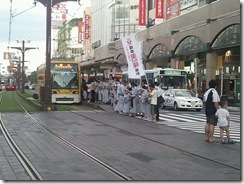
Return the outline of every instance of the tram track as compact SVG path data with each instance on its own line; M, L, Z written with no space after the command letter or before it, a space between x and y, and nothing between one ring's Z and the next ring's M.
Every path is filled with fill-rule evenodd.
M18 146L13 139L9 133L7 129L4 124L2 117L2 113L0 111L0 127L4 137L10 147L18 159L21 164L28 174L32 180L38 180L36 181L43 180L43 179L36 169L35 168L27 158L25 155ZM0 102L2 102L2 98L5 94L4 93L6 92L2 92L0 98ZM1 104L2 106L2 103Z
M72 143L75 141L69 138L65 138L63 134L61 133L51 129L46 126L44 126L42 121L40 121L33 116L23 107L23 111L32 121L63 142L67 145L81 154L92 160L96 163L103 167L105 169L117 176L120 180L134 180L129 177L125 176L124 174L110 166L114 164L110 164L107 162L108 163L102 162L103 158L97 159L99 158L94 157L92 153L89 153L85 150L76 144ZM74 111L69 111L69 113L74 114L87 119L95 122L115 129L138 137L144 140L149 141L153 143L155 143L161 146L165 146L187 154L188 155L192 155L192 156L200 158L212 163L218 164L237 171L240 171L240 168L227 164L218 160L216 160L212 159L200 154L195 153L183 148L176 146L170 144L170 143L159 140L156 140L136 132L127 130L123 128L117 127L119 126L109 124L102 121L100 121L95 118L93 118L87 114L83 115L78 112ZM21 106L21 102L18 102L20 106Z
M35 123L40 127L41 127L54 136L73 149L94 162L99 165L101 166L109 172L116 176L119 180L123 181L124 180L126 181L133 180L129 177L128 177L106 163L90 154L83 149L69 141L61 135L58 134L54 132L47 127L42 125L38 120L29 113L21 103L15 96L13 92L13 97L18 104L26 115ZM31 163L15 142L7 130L7 129L4 124L4 122L2 118L2 114L0 114L0 127L3 132L4 136L8 143L11 148L27 172L30 176L32 180L43 180L43 178L42 177ZM3 94L0 97L0 101L1 101Z
M88 116L80 114L74 111L70 111L70 112L75 114L81 117L83 117L101 124L125 132L129 134L137 136L145 140L147 140L162 146L166 146L170 148L172 148L181 152L194 156L205 160L208 161L225 166L229 168L231 168L240 171L240 168L227 164L223 162L221 162L217 160L212 159L202 155L198 154L195 153L187 150L180 147L169 144L165 142L160 141L150 138L147 137L143 135L141 135L135 132L126 130L126 129L121 128L107 123L105 123L96 119L94 119Z

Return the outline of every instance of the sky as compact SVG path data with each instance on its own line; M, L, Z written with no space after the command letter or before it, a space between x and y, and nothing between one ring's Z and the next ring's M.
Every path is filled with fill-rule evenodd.
M12 22L10 27L10 0L1 0L0 13L0 53L2 56L0 56L0 63L5 63L9 61L3 60L3 52L16 52L17 56L21 56L21 52L15 49L8 49L8 47L22 47L22 40L25 40L25 47L36 47L39 49L32 49L25 52L25 60L29 61L24 64L29 67L29 71L35 71L40 64L45 63L46 39L46 7L37 1L36 7L33 3L35 0L12 0ZM68 12L67 19L76 18L83 16L83 10L86 6L90 5L90 0L81 0L81 6L76 2L67 2L67 6ZM20 43L17 43L17 38ZM31 39L30 43L27 42Z

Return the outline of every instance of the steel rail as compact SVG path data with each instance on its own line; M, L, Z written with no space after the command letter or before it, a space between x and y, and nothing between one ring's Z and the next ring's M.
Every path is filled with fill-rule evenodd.
M0 128L3 134L5 139L12 150L21 164L29 175L32 180L44 180L35 168L28 159L15 142L9 133L3 122L2 115L1 111L0 113ZM2 100L2 98L4 94L3 92L0 97L0 103Z
M15 99L20 106L23 110L27 116L28 116L38 125L53 135L58 138L62 141L67 145L83 155L90 159L104 168L115 175L116 176L122 180L124 180L128 181L132 180L132 179L126 176L114 168L110 166L104 162L93 156L87 152L83 149L72 143L60 135L56 133L55 133L46 127L39 123L39 121L34 117L23 107L19 101L15 98Z

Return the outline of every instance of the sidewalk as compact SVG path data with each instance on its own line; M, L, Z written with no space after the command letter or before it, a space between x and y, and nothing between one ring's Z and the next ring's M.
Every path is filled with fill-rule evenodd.
M98 103L86 102L84 102L82 103L90 106L94 106L95 108L99 108L98 107L106 111L107 112L114 112L114 111L111 105ZM240 105L239 107L237 106L228 106L227 110L228 109L230 111L235 111L240 112ZM203 111L205 108L206 107L203 107Z
M242 107L238 106L240 107L234 106L228 106L227 109L231 111L239 111L240 113L240 108Z

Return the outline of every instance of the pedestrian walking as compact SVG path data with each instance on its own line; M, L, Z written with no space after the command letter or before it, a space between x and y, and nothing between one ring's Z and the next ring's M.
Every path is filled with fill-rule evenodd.
M230 125L230 118L229 111L227 109L228 104L227 101L223 100L224 101L220 101L219 106L220 104L220 107L215 114L218 119L217 125L219 126L220 130L220 136L221 144L233 144L236 142L232 140L231 141L230 134L230 129L229 131ZM227 141L225 141L223 133L226 132Z
M217 124L217 119L215 116L215 114L218 108L219 108L219 104L220 98L215 88L217 87L217 83L216 80L210 80L209 83L209 88L205 93L203 97L203 101L205 102L205 110L206 120L205 131L206 141L212 143L214 143L215 142L214 137L214 131L215 127Z

